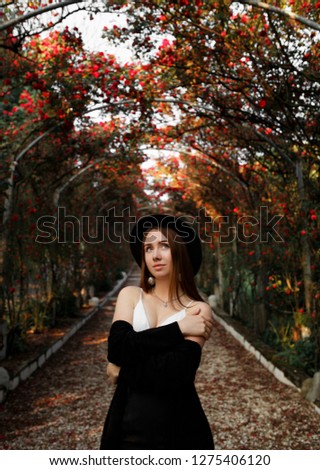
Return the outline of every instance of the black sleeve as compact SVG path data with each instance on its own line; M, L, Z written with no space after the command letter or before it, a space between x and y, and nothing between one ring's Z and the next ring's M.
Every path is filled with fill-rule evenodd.
M167 351L173 348L184 341L184 337L177 322L164 326L150 329L139 332L135 332L131 324L122 320L117 320L112 324L108 339L108 360L111 362L120 366L133 361L138 361L151 354L155 354Z
M125 366L121 371L122 379L126 381L132 388L146 390L150 389L163 390L167 390L178 389L194 382L196 373L201 360L201 348L199 344L191 340L184 340L181 344L177 345L173 350L160 354L150 356L142 361L136 363L133 361Z

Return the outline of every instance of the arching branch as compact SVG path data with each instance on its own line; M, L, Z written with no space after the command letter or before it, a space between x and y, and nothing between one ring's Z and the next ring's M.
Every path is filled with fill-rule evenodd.
M287 9L280 8L258 0L236 0L236 3L247 4L268 11L273 12L285 17L290 18L307 26L312 29L320 31L320 24L306 18L302 16L298 15Z
M53 201L55 206L58 206L60 195L64 189L65 189L77 178L82 174L95 165L105 160L106 156L102 158L98 159L82 168L77 172L70 177L63 185L56 189L53 196Z
M273 12L285 17L290 18L303 24L313 29L320 31L320 24L306 18L300 15L298 15L287 9L283 9L279 7L262 2L258 0L233 0L233 3L237 3L246 4L269 11ZM49 11L78 3L82 3L86 0L64 0L64 1L55 3L38 9L20 16L9 21L5 22L0 25L0 32L8 28L16 25L24 21L42 14Z
M52 10L79 3L82 3L86 0L66 0L52 4L46 6L19 16L13 19L0 24L0 31L6 30L8 28L15 26L20 23L29 19L35 17Z

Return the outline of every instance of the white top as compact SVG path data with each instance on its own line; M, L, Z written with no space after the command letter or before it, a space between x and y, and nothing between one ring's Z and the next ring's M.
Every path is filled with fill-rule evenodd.
M133 329L137 332L145 330L151 328L149 322L148 318L142 299L142 288L140 288L140 296L139 300L134 309L133 316ZM192 299L185 308L171 315L165 320L157 326L164 326L174 322L182 320L186 315L186 309L193 301Z

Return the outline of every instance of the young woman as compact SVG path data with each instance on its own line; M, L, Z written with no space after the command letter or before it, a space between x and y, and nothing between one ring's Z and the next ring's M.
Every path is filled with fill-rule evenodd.
M149 450L154 449L214 449L212 434L194 386L195 374L200 363L202 346L209 337L213 326L211 309L202 299L196 288L194 278L201 265L201 243L195 231L184 219L162 214L141 217L131 232L130 245L133 256L141 268L141 288L131 286L123 288L119 294L108 342L108 376L117 386L107 416L101 440L101 449Z

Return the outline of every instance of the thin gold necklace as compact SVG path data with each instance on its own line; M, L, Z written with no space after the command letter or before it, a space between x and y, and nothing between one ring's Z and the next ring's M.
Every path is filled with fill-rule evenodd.
M157 297L157 295L153 290L153 295L159 300L163 303L165 309L166 308L167 308L169 304L170 303L175 302L173 301L179 300L180 297L175 298L171 300L168 299L167 301L162 300L158 295Z

